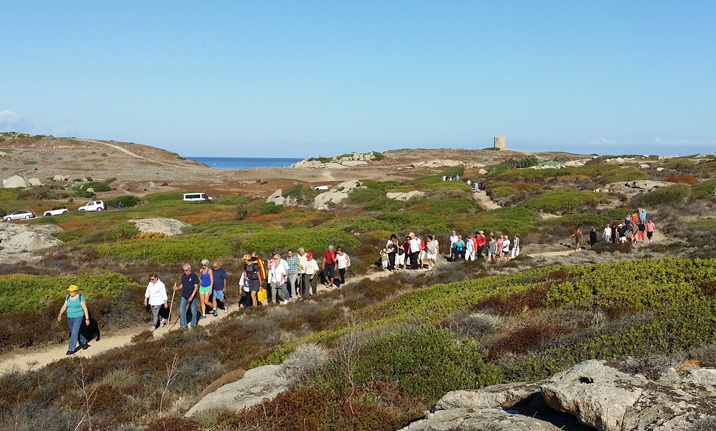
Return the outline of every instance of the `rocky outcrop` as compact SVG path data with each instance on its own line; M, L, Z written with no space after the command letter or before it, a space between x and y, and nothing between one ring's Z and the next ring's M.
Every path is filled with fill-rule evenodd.
M291 167L302 168L314 168L337 169L344 169L358 166L367 165L370 161L375 160L375 155L371 152L366 153L356 152L350 153L352 154L339 157L333 157L329 159L327 157L321 156L317 158L309 158L301 160L291 164Z
M63 182L69 181L69 176L58 174L53 177L53 181Z
M413 198L420 198L425 196L425 192L419 191L412 191L408 192L387 192L386 195L387 198L396 200L401 201L407 201Z
M215 409L220 410L227 409L235 411L239 411L246 407L250 407L266 399L270 399L288 389L289 381L286 376L281 365L268 365L247 370L242 379L225 385L204 397L186 413L184 417L190 417L200 412Z
M18 261L38 260L39 256L32 253L55 246L60 245L62 242L51 234L61 232L63 228L53 225L37 225L6 223L0 224L0 263L14 263Z
M282 193L282 189L278 189L269 196L266 200L266 202L272 202L278 205L293 206L298 205L298 201L294 198L290 197L284 197Z
M167 218L150 218L148 219L133 219L129 221L135 224L137 228L142 232L156 232L165 234L167 236L173 236L182 234L182 229L191 225L175 219Z
M3 181L3 188L15 188L19 187L26 188L29 186L26 180L22 176L14 175L4 180Z
M457 391L446 394L422 420L414 422L403 430L424 430L476 429L525 430L551 430L561 429L615 431L666 430L688 429L691 425L716 411L716 370L696 367L677 371L673 368L658 370L659 380L654 381L640 374L632 375L618 370L615 364L608 364L604 361L590 360L577 365L544 381L493 386L474 391Z
M314 199L314 209L319 210L328 210L333 205L339 204L348 198L348 194L354 189L363 187L360 181L354 180L353 180L340 183L329 190L316 196Z
M635 195L651 191L658 188L673 185L673 183L663 181L643 180L634 180L636 181L631 181L611 183L600 189L597 191L608 192L621 192L631 197Z

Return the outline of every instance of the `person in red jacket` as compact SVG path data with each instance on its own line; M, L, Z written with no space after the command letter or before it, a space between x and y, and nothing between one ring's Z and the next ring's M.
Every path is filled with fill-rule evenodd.
M336 255L335 250L333 245L329 245L328 250L325 252L322 267L326 281L326 287L330 288L334 287L335 271Z
M478 235L476 235L475 240L477 247L477 258L483 258L483 255L484 247L486 243L486 239L483 231L479 231Z

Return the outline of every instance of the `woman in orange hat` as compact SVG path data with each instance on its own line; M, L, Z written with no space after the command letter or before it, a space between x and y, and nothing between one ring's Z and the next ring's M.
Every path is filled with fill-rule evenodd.
M83 320L87 326L90 323L88 310L85 303L85 299L83 295L79 294L77 285L69 285L68 292L65 301L58 314L57 321L60 322L63 313L67 310L67 317L70 334L69 347L66 355L71 355L78 350L77 343L79 338L80 348L84 350L88 348L88 342L84 336L80 334L80 330Z

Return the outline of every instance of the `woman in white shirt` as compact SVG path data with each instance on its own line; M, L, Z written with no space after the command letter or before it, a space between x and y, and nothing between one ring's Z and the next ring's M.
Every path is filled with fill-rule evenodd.
M158 327L159 321L159 313L162 306L163 305L165 309L168 307L167 302L168 299L164 283L160 280L156 274L152 273L145 293L144 306L150 305L153 317L153 324L150 330L154 331ZM162 318L162 324L166 326L166 320Z
M281 264L281 259L280 255L276 254L273 257L273 264L269 270L269 277L268 281L271 286L272 300L274 304L277 303L277 292L280 293L279 297L282 297L281 301L284 305L288 303L283 287L287 280L287 267Z
M345 283L345 273L348 266L350 266L350 257L343 251L341 247L338 247L336 253L336 258L337 268L339 272L340 278L340 286L343 286Z

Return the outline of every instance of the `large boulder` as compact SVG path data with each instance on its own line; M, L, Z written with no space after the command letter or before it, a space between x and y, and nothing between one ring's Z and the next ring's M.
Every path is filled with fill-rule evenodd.
M17 175L13 175L5 180L3 180L3 187L6 188L15 188L19 187L26 188L28 187L28 184L25 179L21 176Z
M37 178L31 178L27 180L27 182L29 185L30 186L42 186L43 184L41 180Z
M165 234L167 236L173 236L182 234L182 229L191 225L175 219L167 218L149 218L147 219L133 219L129 221L135 224L137 228L141 232L156 232Z
M69 176L58 174L53 177L53 181L63 182L64 181L69 181Z
M657 380L651 380L640 374L632 375L618 370L604 361L590 360L579 364L568 370L542 381L491 386L473 391L456 391L448 393L426 414L426 418L411 424L403 430L499 429L508 430L596 429L603 431L632 431L689 429L691 424L716 411L716 370L698 367L682 368L649 369L662 377Z
M226 384L203 398L186 413L184 417L190 417L200 412L208 410L222 410L226 409L238 412L244 408L252 406L259 403L265 399L271 399L280 393L286 391L289 387L289 381L281 365L268 365L251 369L246 372L243 378L232 383Z
M412 191L408 192L389 192L385 194L387 198L396 200L401 201L407 201L413 198L419 198L424 196L426 192L418 191Z
M348 194L354 189L363 187L360 181L354 180L353 180L340 183L329 190L316 196L314 199L314 209L319 210L326 210L330 209L332 205L340 204L341 203L348 198Z
M284 197L283 194L282 189L278 189L269 196L266 200L266 202L272 202L278 205L293 206L298 205L298 201L294 198L290 197Z
M60 245L62 242L51 234L61 232L63 229L55 225L43 225L6 223L0 224L0 263L12 264L21 261L33 261L38 259L39 255L34 254L34 252Z

